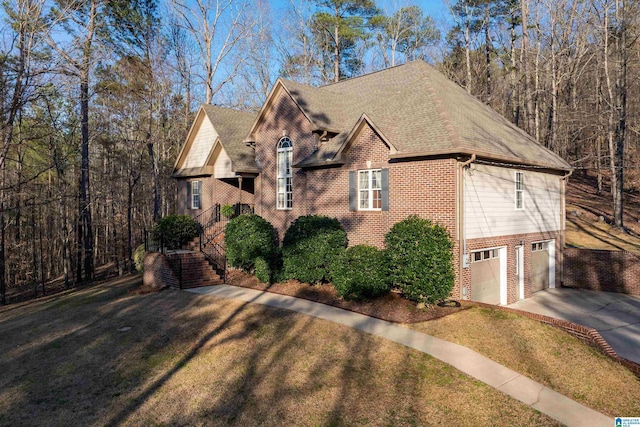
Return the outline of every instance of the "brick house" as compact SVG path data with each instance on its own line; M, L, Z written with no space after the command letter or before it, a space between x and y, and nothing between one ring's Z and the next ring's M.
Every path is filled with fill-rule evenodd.
M571 166L423 61L414 62L318 88L278 79L258 115L208 106L201 107L175 167L174 177L178 178L182 213L198 215L217 203L245 203L254 205L255 212L273 224L281 240L289 224L300 215L321 214L338 218L347 231L350 245L365 243L383 248L385 235L395 223L413 214L433 220L447 228L454 242L456 281L452 297L505 305L527 297L539 289L558 286L562 280L562 249L564 245L564 191Z

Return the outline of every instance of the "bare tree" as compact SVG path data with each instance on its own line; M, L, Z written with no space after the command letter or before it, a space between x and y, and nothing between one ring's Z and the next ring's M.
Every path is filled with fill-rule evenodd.
M254 24L253 19L247 19L247 13L252 3L248 0L170 0L170 6L177 19L176 23L186 30L192 40L196 44L201 63L199 64L201 68L196 74L205 86L205 102L209 104L222 87L233 79L237 73L241 62L228 63L232 53L236 47L249 33ZM220 73L225 73L221 78Z
M6 203L5 198L7 184L5 180L6 157L14 140L15 123L26 102L25 96L26 90L30 84L30 80L36 72L32 67L32 58L42 40L42 34L46 28L46 24L42 18L45 5L45 0L16 0L2 4L14 31L13 38L16 53L13 71L13 84L11 90L11 96L7 111L3 111L3 117L7 117L2 123L2 146L0 150L0 226L1 230L0 235L0 303L6 304L6 271L5 256L6 250L5 217L4 213Z

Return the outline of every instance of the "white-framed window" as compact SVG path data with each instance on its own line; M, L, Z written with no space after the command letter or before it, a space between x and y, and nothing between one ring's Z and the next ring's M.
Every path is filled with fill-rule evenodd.
M524 207L524 174L521 172L515 172L515 210L522 210Z
M358 210L382 210L382 169L372 169L370 170L362 170L358 171Z
M532 252L543 251L548 250L549 244L549 242L547 241L545 242L538 242L532 243Z
M487 249L489 250L484 250L480 251L472 252L471 257L471 262L479 262L487 260L499 258L499 249Z
M276 197L277 203L277 209L292 209L292 163L293 145L291 139L287 137L282 137L278 143L277 148L277 193Z
M191 208L194 209L201 209L201 181L191 181Z

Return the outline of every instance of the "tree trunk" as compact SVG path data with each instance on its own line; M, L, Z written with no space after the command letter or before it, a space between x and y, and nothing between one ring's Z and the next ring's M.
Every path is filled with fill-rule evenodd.
M466 77L466 82L465 87L467 92L470 94L472 93L472 78L471 71L470 48L470 29L469 12L469 8L467 4L465 4L466 19L465 22L465 55Z
M521 62L523 73L523 80L524 92L526 129L529 133L533 132L534 125L533 120L533 101L530 86L530 80L529 61L527 49L528 49L528 36L527 19L528 7L527 0L521 0L521 7L522 21L521 25L522 29L522 43Z
M484 25L485 45L485 54L486 76L486 103L491 106L492 100L491 73L491 42L489 30L490 14L489 5L488 1L485 6L485 21Z
M339 82L340 78L340 60L339 33L339 27L337 22L334 27L334 77L333 82ZM338 19L336 16L336 20Z
M92 1L83 53L82 64L79 71L80 81L81 139L81 162L79 186L79 200L80 228L81 234L78 238L79 246L83 244L83 248L78 251L83 252L84 260L84 277L78 276L79 280L89 281L93 279L94 257L93 245L94 245L90 199L89 156L89 82L92 59L92 45L95 27L95 22L97 11L97 2ZM78 271L81 272L81 263L79 258L78 263Z
M152 185L153 201L153 221L156 222L161 219L161 202L160 198L158 180L159 182L159 169L157 159L154 152L154 144L150 142L147 143L147 148L150 160L151 170Z
M5 250L5 230L4 207L4 189L0 189L0 303L5 306L6 302L6 291Z

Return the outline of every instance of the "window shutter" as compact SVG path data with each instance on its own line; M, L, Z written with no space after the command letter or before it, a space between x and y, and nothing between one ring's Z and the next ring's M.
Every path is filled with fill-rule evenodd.
M190 181L186 181L186 186L187 202L186 207L187 209L191 209L192 208L191 193L191 187L192 185Z
M389 211L389 169L381 169L381 187L382 207L382 211Z
M356 175L356 171L350 171L349 174L349 211L357 211L357 198Z

